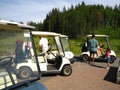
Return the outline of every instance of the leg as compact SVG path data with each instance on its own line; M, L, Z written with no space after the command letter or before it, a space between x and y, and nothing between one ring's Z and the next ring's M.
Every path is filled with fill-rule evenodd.
M108 67L110 67L110 58L108 58Z
M105 53L103 49L104 48L100 48L100 50L103 56L104 54L105 56Z
M110 64L111 63L107 62L107 68L105 68L109 70L110 66Z
M92 60L92 64L94 64L95 54L93 54Z
M95 56L96 53L97 55L97 51L93 51L92 54L92 64L94 64Z
M107 69L111 68L110 67L110 58L107 58Z
M108 67L110 67L110 63L108 61L107 66Z
M89 63L90 63L92 59L92 52L90 50L90 54Z

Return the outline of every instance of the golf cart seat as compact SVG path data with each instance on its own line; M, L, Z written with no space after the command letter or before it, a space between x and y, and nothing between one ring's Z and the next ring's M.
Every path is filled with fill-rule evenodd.
M55 62L54 66L58 69L59 69L62 63L62 56L58 55L56 55Z

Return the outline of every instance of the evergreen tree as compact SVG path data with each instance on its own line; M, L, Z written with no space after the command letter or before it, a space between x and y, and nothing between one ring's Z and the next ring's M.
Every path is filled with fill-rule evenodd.
M43 23L36 23L32 22L32 21L27 24L32 25L36 27L38 31L39 30L46 31L55 32L63 34L69 35L70 38L80 38L81 36L89 34L95 32L97 30L101 30L101 29L106 27L110 27L114 29L120 28L120 4L118 7L116 4L114 8L108 6L104 7L103 5L86 5L83 1L82 4L79 4L75 6L71 5L71 7L67 9L66 8L64 5L63 10L63 11L58 10L60 9L54 8L46 15L45 21L44 19Z

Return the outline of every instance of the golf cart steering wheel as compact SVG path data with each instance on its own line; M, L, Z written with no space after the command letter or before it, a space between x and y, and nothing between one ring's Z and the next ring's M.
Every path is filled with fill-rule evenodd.
M57 56L53 53L52 53L51 49L52 47L51 45L47 51L48 55L50 53L55 57Z
M3 68L7 69L8 68L12 68L16 66L15 60L14 57L3 57L5 58L0 58L0 67Z
M13 68L17 65L13 62L16 60L12 57L3 57L5 58L0 58L0 68L2 68L6 70L7 71L13 85L14 83L15 85L14 77L13 79L12 72L14 72Z

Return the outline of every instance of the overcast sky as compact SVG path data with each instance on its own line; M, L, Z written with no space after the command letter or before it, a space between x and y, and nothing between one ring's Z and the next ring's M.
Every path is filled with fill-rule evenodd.
M120 0L0 0L0 19L11 20L18 22L22 21L23 22L25 23L29 21L40 22L42 22L45 18L48 13L54 8L59 8L61 11L65 5L66 8L71 7L71 5L75 5L74 6L78 4L79 3L81 4L82 1L84 1L86 5L90 5L97 4L95 5L101 4L105 6L107 6L107 5L111 7L115 7L113 6L118 5L120 4Z

